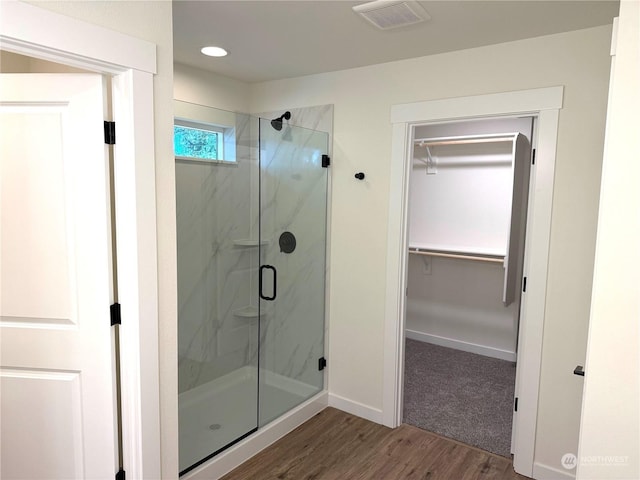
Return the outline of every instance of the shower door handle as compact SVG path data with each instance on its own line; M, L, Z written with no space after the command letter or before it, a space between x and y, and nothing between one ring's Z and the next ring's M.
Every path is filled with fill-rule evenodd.
M271 301L275 300L277 292L277 272L274 266L268 265L264 265L260 267L259 278L259 293L260 297L264 300ZM263 270L269 270L273 271L273 296L268 296L264 295L263 290Z

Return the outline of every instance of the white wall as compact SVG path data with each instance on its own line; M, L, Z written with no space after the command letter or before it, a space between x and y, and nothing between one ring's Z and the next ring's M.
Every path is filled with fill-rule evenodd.
M505 269L502 264L415 255L409 255L408 272L408 290L406 308L406 337L427 342L515 362L516 358L517 325L519 301L506 307L502 302ZM430 274L424 274L425 260L430 262Z
M85 73L88 71L69 66L17 54L5 51L0 51L0 71L3 73Z
M157 45L157 73L154 77L154 115L156 172L159 299L160 379L162 466L163 478L177 477L178 470L176 330L177 326L176 253L176 229L174 163L172 149L173 99L173 58L172 7L169 1L28 1L34 5L152 42Z
M361 68L257 84L252 86L251 111L266 111L295 106L333 103L335 107L331 237L330 348L328 353L330 392L380 411L382 406L383 334L387 226L388 210L391 129L389 114L391 105L426 100L561 85L565 85L565 102L560 117L550 254L549 287L546 313L536 461L559 467L561 454L577 450L582 380L572 374L575 364L584 360L590 296L609 66L610 25L585 30ZM365 182L358 182L352 177L358 170L366 173Z
M177 63L174 66L174 99L186 102L209 106L228 111L243 113L248 113L250 94L248 84L240 81Z
M430 151L434 164L434 172L428 175L425 163L427 156L426 148L414 144L414 158L410 177L409 220L409 245L427 244L431 247L481 253L505 255L511 226L511 199L514 186L512 164L513 144L508 142L465 145L431 146ZM512 133L519 132L530 140L532 132L532 117L492 119L419 126L415 127L414 137L417 139L467 135Z
M640 179L640 141L637 116L640 106L640 2L624 0L621 4L616 52L612 72L597 240L591 316L587 356L577 475L578 479L640 479L640 333L639 329L640 307L640 192L638 186Z
M431 175L427 173L427 155L424 147L414 146L414 158L412 162L409 207L409 231L410 245L452 251L505 255L510 228L511 201L513 177L512 164L513 142L503 142L494 144L446 146L435 146L430 148L433 162Z
M4 51L0 51L0 72L5 73L25 73L30 71L29 58L24 56Z

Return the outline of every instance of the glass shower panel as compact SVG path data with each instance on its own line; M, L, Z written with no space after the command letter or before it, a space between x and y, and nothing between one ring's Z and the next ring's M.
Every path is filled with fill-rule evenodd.
M324 356L326 218L328 169L322 167L322 155L328 153L328 134L281 123L279 131L270 120L260 119L260 242L260 314L261 320L259 426L264 425L322 390L325 373L319 369L319 359Z
M258 393L259 327L257 277L259 256L258 227L258 120L252 117L176 101L176 125L196 129L195 134L186 135L181 129L173 140L187 144L175 149L180 156L176 156L178 302L179 466L181 475L258 428ZM203 141L207 146L207 160L201 157ZM210 148L212 135L217 137L215 148Z

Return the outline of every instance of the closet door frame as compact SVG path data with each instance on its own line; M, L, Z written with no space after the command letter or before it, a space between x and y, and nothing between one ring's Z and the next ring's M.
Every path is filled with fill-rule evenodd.
M402 424L404 364L404 333L405 329L408 245L408 203L410 168L414 126L491 117L523 115L535 117L537 134L533 141L536 151L536 163L531 173L523 276L527 276L527 292L522 295L517 359L516 392L518 399L518 413L514 426L515 444L513 465L516 472L532 477L533 469L540 372L541 367L543 326L546 297L552 201L559 111L563 101L563 86L394 105L391 109L392 137L392 163L390 175L390 199L389 204L386 301L384 343L383 406L383 425L394 428Z

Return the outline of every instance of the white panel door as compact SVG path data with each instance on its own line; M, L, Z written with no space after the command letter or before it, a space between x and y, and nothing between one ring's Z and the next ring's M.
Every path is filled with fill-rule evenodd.
M117 466L115 426L114 375L109 308L112 297L108 171L103 134L103 89L101 76L90 74L0 74L0 378L1 382L0 419L1 424L0 475L1 479L113 479Z

